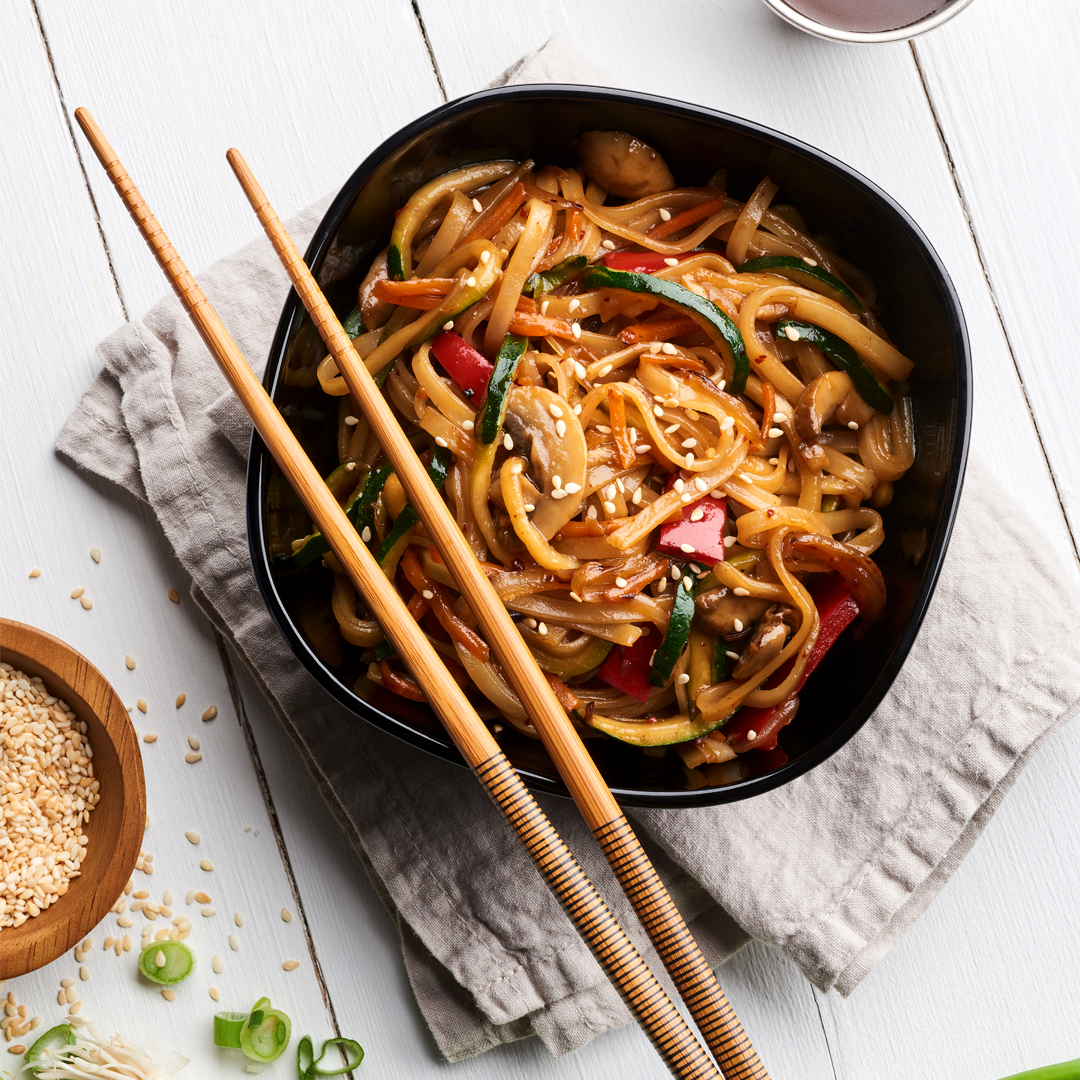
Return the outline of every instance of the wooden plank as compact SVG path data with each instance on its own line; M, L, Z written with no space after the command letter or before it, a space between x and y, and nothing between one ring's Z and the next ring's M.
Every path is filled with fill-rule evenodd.
M2 360L5 410L0 456L8 513L0 538L0 588L5 614L60 636L90 659L130 704L144 697L149 711L132 713L139 731L158 734L155 745L143 744L150 819L143 846L154 855L154 876L134 875L158 900L166 887L174 893L174 914L191 913L198 968L171 1005L135 975L135 951L120 958L102 953L103 937L125 932L112 914L91 935L97 944L86 963L93 977L84 984L71 954L8 985L49 1028L67 1013L55 1002L61 977L74 977L85 1015L110 1033L118 1029L139 1042L148 1034L192 1057L194 1075L219 1075L223 1061L211 1042L209 1018L217 1007L247 1008L263 991L275 995L312 1026L326 1023L323 995L299 924L285 925L277 910L293 897L242 732L235 719L215 638L188 598L176 607L165 595L170 587L185 592L185 576L173 558L149 509L110 485L78 474L51 451L58 429L98 369L92 345L124 319L89 197L61 107L31 5L0 5L0 38L6 46L0 88L9 113L0 165L0 238L8 267L0 276L0 318L6 330ZM183 900L189 887L207 888L218 914L204 919ZM191 766L184 762L188 733L199 738L205 759ZM95 606L86 611L68 593L82 585ZM220 708L218 719L204 724L198 716L212 702ZM135 913L130 933L137 949L144 916ZM222 988L222 1005L216 1007L206 992L213 983ZM197 848L183 837L189 827L203 836ZM287 956L302 962L290 975L280 965ZM242 938L239 954L228 948L230 931ZM222 975L212 972L213 953L226 961ZM234 910L246 916L243 929L232 926ZM182 710L173 704L181 690L189 696ZM199 869L201 858L213 860L213 872ZM100 566L89 557L94 546L102 551ZM124 664L128 653L137 659L134 671ZM43 571L35 580L27 576L35 565Z
M1037 5L1019 17L1016 7L1003 0L982 0L959 18L914 45L956 172L956 180L972 219L984 267L1040 432L1074 536L1080 528L1080 446L1075 437L1070 325L1080 273L1080 256L1074 243L1063 241L1061 226L1069 220L1076 199L1074 134L1080 127L1080 97L1075 88L1075 51L1080 39L1080 10L1062 1Z
M410 4L333 2L314 10L299 4L246 2L225 5L207 0L146 5L130 0L95 9L48 0L39 5L69 112L83 104L93 113L193 273L251 240L260 230L223 158L233 144L245 153L283 219L339 186L381 139L442 101ZM166 291L159 271L97 164L83 154L130 315L137 317Z

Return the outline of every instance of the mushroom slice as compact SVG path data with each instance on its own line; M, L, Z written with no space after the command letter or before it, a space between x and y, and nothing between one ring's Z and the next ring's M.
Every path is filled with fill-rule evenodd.
M752 626L769 607L769 601L760 598L736 596L728 587L722 586L705 592L696 597L694 627L710 636L726 638L737 638L748 632Z
M367 330L382 328L389 319L395 308L394 304L377 298L374 291L379 281L388 279L387 251L385 248L373 261L359 288L358 300L364 325Z
M733 679L744 681L752 677L780 654L791 632L794 619L794 611L790 606L782 604L774 604L765 613L758 623L747 649L736 663L731 673Z
M854 390L854 385L850 375L840 371L830 371L815 378L805 387L798 400L794 413L795 428L801 437L808 442L814 442L821 434L823 427Z
M655 149L624 131L594 131L584 132L577 141L583 171L607 191L620 197L635 200L648 195L670 190L675 187L674 177L661 156Z
M539 386L515 386L510 392L504 426L519 451L530 459L530 479L539 495L529 519L546 540L550 540L564 525L578 514L584 496L587 456L585 437L579 421L565 399L547 388Z

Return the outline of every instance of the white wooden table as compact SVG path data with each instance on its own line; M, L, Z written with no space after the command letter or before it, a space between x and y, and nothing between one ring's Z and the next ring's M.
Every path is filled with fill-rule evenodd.
M326 1038L335 1026L365 1045L362 1077L660 1077L666 1074L637 1029L622 1029L557 1062L532 1040L450 1067L439 1060L406 982L395 929L256 688L186 597L186 580L146 507L61 462L50 449L59 428L96 372L93 344L164 293L163 279L72 124L75 106L92 108L189 265L196 271L251 239L257 228L223 160L227 146L241 146L284 217L338 186L377 141L444 100L476 89L558 30L619 84L725 109L792 134L848 162L892 193L923 227L948 266L961 296L974 345L976 453L989 460L1032 514L1075 576L1080 474L1071 326L1078 286L1075 163L1080 104L1071 68L1080 38L1080 13L1066 0L1027 5L981 0L948 26L910 46L844 47L800 36L754 0L659 4L638 0L539 5L513 0L322 0L157 1L0 0L0 246L1 480L5 495L0 545L0 612L56 633L88 656L128 700L149 702L136 726L160 737L145 753L155 891L206 887L219 911L193 928L201 965L172 1005L136 983L132 964L102 954L103 924L80 993L89 1017L140 1040L148 1033L193 1058L187 1077L240 1076L243 1066L212 1049L210 1018L217 1007L245 1009L264 992L293 1016L297 1030ZM751 946L722 970L722 980L776 1080L872 1077L985 1080L1078 1054L1080 999L1076 897L1080 894L1079 727L1062 731L1030 765L968 858L927 912L848 1000L818 993L776 952ZM70 956L10 985L47 1025L59 1021L58 982L78 967ZM190 732L210 751L197 769L182 762ZM87 612L68 593L81 584L95 603ZM294 1076L291 1052L266 1075ZM213 724L198 719L210 703L221 710ZM183 838L189 827L203 834L197 849ZM213 953L226 961L222 975L210 971ZM177 608L165 596L171 587L186 598Z

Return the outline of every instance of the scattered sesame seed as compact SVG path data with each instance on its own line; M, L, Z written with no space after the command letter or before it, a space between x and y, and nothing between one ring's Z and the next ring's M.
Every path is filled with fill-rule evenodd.
M175 604L180 604L180 596L177 590L171 588L168 592L168 599Z
M504 448L508 451L513 451L513 439L508 433L504 435L503 444Z
M223 972L223 962L218 955L214 955L212 959L212 969L215 973L219 974Z
M653 406L653 412L655 416L659 417L663 417L664 413L664 408L658 404Z
M730 650L726 650L725 654L728 659L737 660L740 658L740 653Z
M749 590L742 587L736 587L733 591L734 594L738 596L750 596Z
M568 307L568 311L572 313L577 310L580 306L580 301L576 296L570 300Z
M486 249L481 252L480 257L480 262L483 264L487 264L491 258L491 254L489 250Z
M34 567L30 572L28 577L32 579L41 576L41 572L40 568Z
M558 418L562 417L564 411L557 405L552 402L549 406L549 411L553 417Z
M70 595L72 599L77 599L81 597L85 591L85 587L78 587L73 589Z
M535 504L530 503L524 505L524 508L527 513L530 513L536 510Z
M697 442L696 438L690 438L683 440L680 444L682 448L687 449L693 448L697 446Z
M611 434L611 427L604 425L597 425L596 428L597 431L602 434Z
M740 471L738 475L740 479L748 483L754 483L755 478L754 475L745 471Z
M574 339L576 340L580 339L581 335L581 328L579 322L573 322L571 325L571 332Z
M523 625L530 629L534 629L538 626L536 618L528 617L523 620Z
M122 915L117 919L118 926L125 928L131 928L134 924L130 916ZM109 947L107 944L105 948Z
M704 511L699 507L692 512L689 519L693 522L700 521L704 516Z
M641 505L643 500L642 488L638 487L633 494L630 501L635 505Z
M579 380L583 380L587 377L587 368L580 362L575 360L574 368L575 374ZM582 407L578 406L574 409L576 414L580 414L581 408Z
M93 606L93 602L87 596L82 596L79 601L81 606L85 610L90 610Z
M541 315L546 315L550 305L550 300L545 300L541 303L540 310Z
M686 673L681 673L677 678L676 683L681 686L686 685L689 681L690 676Z
M680 429L681 424L677 423L673 423L664 429L664 434L669 435Z
M466 281L466 285L471 288L476 286L476 279L474 276L470 276Z
M467 432L472 432L474 429L474 422L471 420L465 420L462 424L462 428Z
M441 436L437 436L435 439L436 445L442 448L446 448L448 445L447 441Z
M652 448L650 444L638 444L636 447L636 452L639 454L644 454L650 452Z
M160 991L164 999L171 1002L176 1000L176 995L174 991L167 989Z
M665 265L670 267L679 265L679 260L673 257L669 257L664 259Z
M362 541L366 543L370 542L372 537L372 533L370 527L365 526L363 530L361 535Z
M609 239L606 239L601 242L601 247L602 247L608 250L613 250L615 247L615 243Z
M657 594L661 594L665 592L667 588L668 584L668 580L665 576L658 581L656 590Z
M295 960L286 960L283 964L283 969L286 971L292 971L299 967L299 962Z
M612 370L612 364L605 364L598 370L597 375L598 378L602 378L608 375ZM604 428L597 428L603 432Z
M162 950L159 949L155 954L154 961L156 967L164 967L166 963L166 958Z
M695 553L696 549L695 547L687 543L680 544L680 550L685 553L690 554Z
M192 751L185 754L185 762L192 764L196 763L202 759L202 754Z
M206 918L214 916L216 913L216 909L208 906L209 907L203 907L201 911L201 915Z
M616 577L615 582L616 586L620 588L625 588L628 583L626 578L620 577Z
M218 714L218 710L215 705L211 705L203 712L201 719L208 722L214 720Z
M220 1001L221 993L218 987L212 986L209 990L209 996L216 1002Z
M737 632L741 632L744 628L744 624L741 619L735 618L733 622L734 627Z
M669 342L664 342L660 350L665 354L671 356L677 355L678 351L676 347Z
M82 1009L83 1001L76 999L69 1009L69 1016L76 1016Z
M812 258L803 256L802 261L806 264L812 267L818 266L818 262Z
M149 744L157 741L158 736L153 733L148 733L143 736L143 741Z
M425 600L430 600L434 599L434 591L427 589L422 590L422 595Z
M90 557L96 564L100 564L102 555L100 548L94 546L90 551Z
M583 600L582 597L572 590L569 593L570 597L575 601L582 604Z
M564 489L566 493L571 495L576 494L581 491L581 486L575 483L572 482L565 484Z
M199 741L194 735L189 735L187 740L189 745L192 750L200 750L200 745Z
M859 430L859 424L853 420L848 422L847 427L852 430Z
M659 215L662 221L669 221L671 217L671 212L664 208L659 208Z
M775 427L771 427L768 432L768 436L771 438L778 438L784 434L781 428Z
M214 869L213 865L209 859L205 859L200 862L200 868L204 871L210 872Z
M793 326L789 325L785 327L784 332L786 336L790 341L795 342L801 340L800 332Z
M231 933L228 939L231 951L239 951L240 945L239 940L236 935Z
M720 425L720 431L726 431L734 426L734 419L730 416L725 416Z
M288 908L284 907L281 910L281 917L284 922L289 923L292 919L292 915Z
M244 921L242 915L237 911L234 915L234 922L237 927L242 927Z
M688 452L684 459L684 465L687 469L691 468L695 460L695 456L692 452Z
M483 213L483 206L477 198L472 198L472 207L476 213Z
M548 631L546 624L543 621L538 624L537 630L538 634L542 636L546 635Z
M145 699L139 698L136 704L140 712L146 714L148 708Z
M606 487L603 492L605 499L613 500L618 490L614 483L609 483Z
M598 512L596 506L590 505L587 510L586 514L586 518L595 520L598 516Z
M616 507L614 503L609 500L604 500L603 507L606 513L610 514L614 514L616 511Z
M723 543L725 548L729 548L735 545L736 541L736 537L734 535L730 535L724 537Z

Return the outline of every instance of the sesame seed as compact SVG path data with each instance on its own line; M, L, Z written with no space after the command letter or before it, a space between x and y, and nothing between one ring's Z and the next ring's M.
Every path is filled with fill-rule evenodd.
M167 594L170 601L176 604L180 604L180 596L176 589L170 589Z
M676 683L681 686L686 685L689 681L689 675L685 673L681 673L677 678Z
M664 354L671 356L677 355L678 351L674 345L669 342L664 342L661 348Z
M477 198L472 198L472 207L476 213L483 213L483 206Z
M437 436L435 439L435 444L441 448L446 448L448 445L447 441L441 436Z
M186 694L180 693L177 697L175 701L175 707L180 708L186 701Z
M541 315L546 315L548 310L550 306L550 300L545 300L541 303L540 310Z
M749 473L745 471L740 471L738 475L740 479L748 483L753 483L755 478L754 475Z
M747 740L752 741L757 738L757 733L755 729L750 729L747 733Z
M514 445L512 437L508 434L504 434L503 444L504 448L508 451L512 451Z
M852 430L859 430L859 424L853 420L848 422L847 427Z
M664 405L668 408L675 408L679 407L681 403L678 397L672 396L664 401Z
M658 580L656 592L660 595L666 591L668 583L668 579L665 577Z
M462 428L467 432L472 432L474 429L474 422L471 420L465 420L462 424Z
M93 602L87 596L82 596L79 601L84 610L90 610L93 606Z
M210 872L214 869L213 865L209 859L205 859L200 862L200 868L204 871Z
M607 376L612 370L612 365L608 364L604 364L597 372L597 377L600 378ZM604 431L603 427L598 430Z
M563 410L557 405L552 402L549 406L549 410L552 416L556 418L559 418L563 416Z
M660 405L654 405L653 410L654 415L658 417L663 417L664 413L664 408Z
M574 339L576 340L580 339L581 335L581 328L579 323L575 322L571 324L571 332Z
M123 915L118 918L117 922L119 927L126 928L131 928L133 925L133 921L128 915ZM105 947L108 948L107 944Z
M587 370L583 364L576 360L573 368L578 379L583 380L587 377ZM581 409L580 405L575 408L575 413L580 414Z
M671 212L664 208L659 208L659 215L662 221L669 221L671 217Z
M693 522L700 521L704 516L704 511L700 508L693 510L690 516L690 520Z
M734 419L730 416L725 416L720 425L720 431L726 431L734 426Z
M422 590L422 595L425 600L430 600L434 599L434 591L427 589Z
M189 745L192 750L200 750L200 745L199 741L194 735L189 735L187 740Z
M231 951L239 951L240 946L239 941L236 935L231 933L228 939Z
M634 505L641 505L643 500L642 488L638 487L633 494L631 500Z
M614 483L609 483L605 488L603 493L605 498L610 500L614 498L617 492L617 489Z
M723 543L725 548L729 548L735 545L736 541L736 537L734 535L730 535L724 537Z
M795 342L801 340L801 333L793 326L789 325L785 327L784 332L786 336L790 341Z
M41 572L40 568L35 567L30 571L29 576L31 579L41 576Z
M567 309L572 313L580 307L580 300L576 297L571 299Z
M299 962L295 960L286 960L283 964L283 969L286 971L292 971L299 967Z
M681 424L677 423L673 423L664 429L664 434L669 435L680 429Z
M370 527L365 526L363 530L361 535L362 541L366 543L370 542L372 537L372 533Z
M610 514L614 514L616 511L616 507L614 503L609 500L604 500L603 507L606 513Z
M651 655L649 663L651 667L655 661L655 659L657 654L657 650L654 650Z
M85 591L85 587L78 587L71 591L70 595L72 599L77 599L81 597Z
M680 544L680 550L686 554L690 554L695 553L696 550L695 547L687 543Z
M206 918L213 917L216 913L216 909L212 907L208 906L202 908L201 915Z
M202 754L192 751L185 754L185 762L192 764L196 763L202 759Z
M572 599L581 604L583 601L582 597L572 590L568 593Z
M620 588L625 588L628 583L626 578L620 577L616 577L615 582L616 586Z
M213 1001L217 1002L220 1001L221 993L219 988L213 985L209 990L209 995Z
M615 243L609 239L606 239L601 242L601 247L602 247L608 250L613 250L615 247Z
M136 704L139 711L145 714L147 711L147 704L145 699L139 698Z
M524 505L524 510L528 513L534 512L536 508L535 504L530 503Z
M174 991L167 989L163 989L161 992L163 998L168 1001L171 1002L176 1000L176 994Z
M784 434L782 429L775 427L771 427L768 432L769 438L776 438L780 437Z
M212 959L212 969L214 972L219 974L223 972L223 962L219 955L214 955Z
M564 489L567 494L576 494L581 491L581 486L575 483L571 482L564 485Z
M596 506L590 505L587 510L586 514L586 518L595 520L598 516L598 512Z
M154 960L156 967L164 967L166 963L166 958L162 950L158 950L155 955Z
M511 475L516 476L521 474L523 470L523 465L521 461L514 461L510 467L510 471Z
M538 626L536 618L528 617L522 621L527 628L534 629Z
M149 744L157 741L157 735L153 733L148 733L143 736L143 741Z
M81 1000L76 999L69 1009L69 1016L75 1016L81 1011L83 1003Z
M749 590L742 587L736 587L733 591L734 594L738 596L750 596Z
M546 635L548 631L546 624L543 621L538 624L537 630L538 634L542 636Z
M697 446L697 442L696 438L690 438L681 442L681 447L685 449L693 448Z
M477 282L475 276L470 276L466 282L467 287L471 288L476 286Z
M741 619L735 618L733 622L734 627L737 632L741 632L744 628L744 624Z
M563 488L555 488L550 493L551 498L558 500L565 498L569 494Z
M281 910L281 917L284 922L289 923L292 919L292 915L288 908L283 907Z
M803 256L802 261L806 264L812 267L818 266L818 262L812 258Z
M740 658L740 654L731 650L726 650L725 655L728 659L737 660Z
M688 452L684 459L684 465L687 469L691 468L695 460L695 456L692 452Z
M644 454L650 452L652 448L650 444L638 444L635 449L637 454Z
M670 267L679 265L679 260L673 257L669 257L664 259L665 265Z
M234 922L237 927L242 927L244 922L242 915L237 911L234 915Z
M682 578L682 582L683 586L686 591L692 591L694 583L693 578L687 575Z
M491 258L491 252L485 249L485 250L481 252L480 259L481 264L487 264Z

